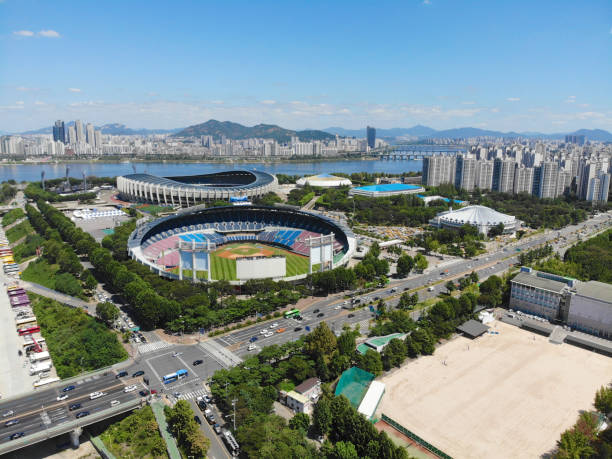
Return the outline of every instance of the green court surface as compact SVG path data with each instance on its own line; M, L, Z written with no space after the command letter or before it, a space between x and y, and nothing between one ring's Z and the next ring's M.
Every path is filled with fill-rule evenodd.
M239 256L252 256L263 253L267 256L275 256L280 255L286 257L286 276L289 277L308 273L309 258L283 249L259 243L240 242L223 245L210 255L211 265L212 270L211 275L213 280L237 280L236 273L236 261L228 256L234 255Z

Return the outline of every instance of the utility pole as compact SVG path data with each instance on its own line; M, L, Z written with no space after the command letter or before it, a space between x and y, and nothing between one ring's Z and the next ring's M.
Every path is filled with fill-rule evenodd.
M237 399L233 399L232 401L233 413L233 427L234 433L236 430L236 417L235 406Z

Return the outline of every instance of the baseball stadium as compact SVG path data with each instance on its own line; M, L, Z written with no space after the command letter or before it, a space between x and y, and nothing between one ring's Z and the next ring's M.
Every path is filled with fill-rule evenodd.
M133 174L117 177L117 187L119 191L119 198L128 201L152 203L157 205L187 207L208 201L225 200L235 197L241 197L252 198L261 196L276 189L278 185L277 179L274 175L260 171L236 170L214 173L188 176L166 177L161 177L148 174Z
M141 225L129 236L128 249L131 257L162 276L174 279L187 279L196 282L225 280L238 285L250 279L298 280L306 277L309 273L331 269L346 264L354 252L356 243L354 235L348 227L336 221L320 215L287 207L272 207L255 205L204 208L197 206L181 210L174 215L161 218Z

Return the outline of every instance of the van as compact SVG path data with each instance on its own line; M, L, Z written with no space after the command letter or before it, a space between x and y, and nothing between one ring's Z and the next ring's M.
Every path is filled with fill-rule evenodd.
M434 291L434 287L433 286L429 286L427 290L427 291L431 292Z

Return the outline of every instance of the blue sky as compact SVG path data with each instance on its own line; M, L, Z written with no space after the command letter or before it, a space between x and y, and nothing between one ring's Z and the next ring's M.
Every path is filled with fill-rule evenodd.
M408 127L419 123L440 129L465 126L522 131L566 132L580 128L612 129L612 0L498 0L316 1L122 1L0 0L0 131L9 132L48 126L56 119L81 119L99 124L118 122L132 127L171 128L203 122L211 118L248 124L273 123L289 128L364 127L367 123L380 127Z

